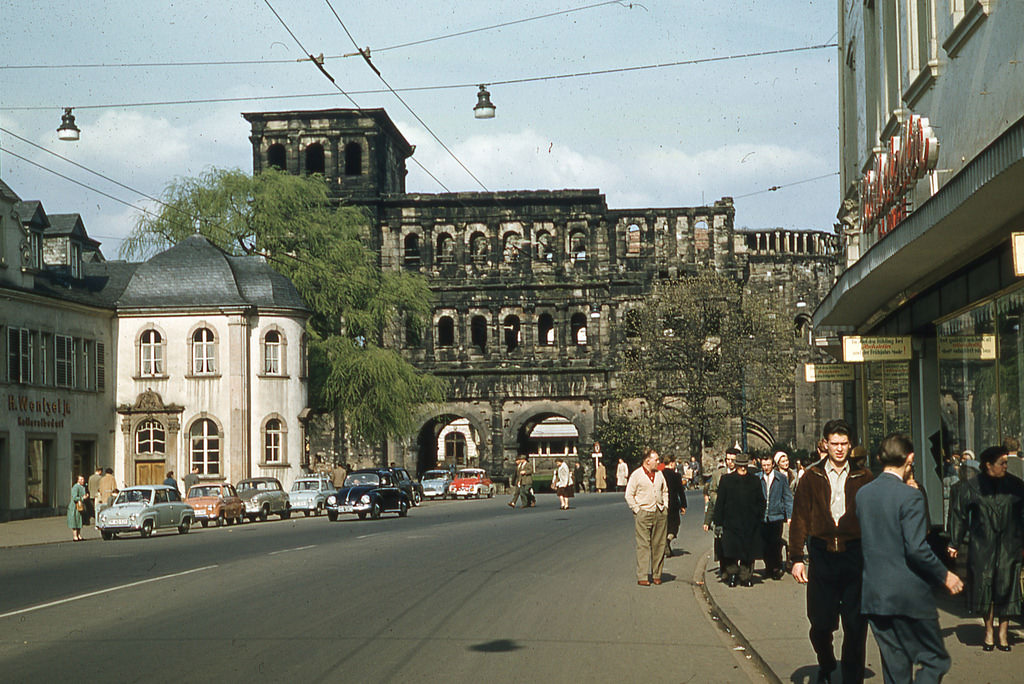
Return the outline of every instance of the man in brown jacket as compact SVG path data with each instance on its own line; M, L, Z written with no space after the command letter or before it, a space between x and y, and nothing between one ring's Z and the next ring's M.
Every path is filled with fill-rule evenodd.
M811 643L816 653L819 667L817 682L829 682L837 664L833 648L833 635L841 617L844 637L841 659L843 684L863 683L867 624L860 611L863 559L860 542L861 534L856 511L856 494L860 488L872 480L872 474L866 469L853 467L848 461L852 443L852 431L844 420L831 420L824 426L823 433L828 453L824 460L807 468L796 491L790 530L789 555L793 563L792 573L797 582L808 584L806 597ZM809 567L804 563L804 542L808 547Z

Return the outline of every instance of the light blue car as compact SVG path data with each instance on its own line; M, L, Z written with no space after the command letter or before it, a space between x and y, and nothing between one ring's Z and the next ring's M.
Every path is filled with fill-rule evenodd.
M177 489L166 485L141 485L126 488L120 491L113 504L100 512L97 525L104 540L112 540L118 533L139 532L142 537L150 537L157 529L174 528L181 534L187 534L194 519L194 512L191 506L183 501Z
M319 515L324 511L327 497L337 492L330 480L325 477L313 476L307 476L296 479L293 483L289 495L292 511L302 511L307 517L311 515Z
M423 489L423 494L425 498L446 499L449 495L449 488L453 478L449 470L429 470L423 473L420 481Z

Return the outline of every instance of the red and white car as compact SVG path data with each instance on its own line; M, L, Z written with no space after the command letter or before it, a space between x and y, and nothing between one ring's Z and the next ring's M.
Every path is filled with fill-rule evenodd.
M483 496L490 498L496 493L496 487L483 468L464 468L457 471L454 479L449 487L450 494L455 498L479 498Z

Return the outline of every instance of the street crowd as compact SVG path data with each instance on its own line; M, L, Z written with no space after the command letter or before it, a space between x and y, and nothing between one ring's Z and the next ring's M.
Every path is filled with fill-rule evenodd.
M984 621L983 651L1010 651L1009 620L1021 617L1024 556L1024 481L1007 472L1008 452L1018 445L1013 439L984 450L974 463L963 464L949 489L948 546L936 548L929 536L929 517L923 492L913 478L914 448L907 436L893 433L882 440L876 453L877 474L866 468L866 450L853 447L853 433L846 421L834 420L825 424L816 462L792 466L785 451L755 459L731 447L706 483L704 531L714 533L720 579L729 587L752 587L755 560L764 561L764 580L783 580L787 569L798 583L805 585L810 643L817 657L817 682L831 682L838 669L844 684L864 681L866 644L869 627L881 653L884 680L888 683L939 682L952 665L939 626L934 587L953 594L965 593L968 612ZM678 526L678 512L685 512L685 499L672 499L669 469L675 463L646 448L643 463L628 476L624 499L634 514L637 581L641 586L660 585L665 550ZM832 638L841 624L843 632L842 651L837 660ZM966 555L966 579L955 574L956 559Z

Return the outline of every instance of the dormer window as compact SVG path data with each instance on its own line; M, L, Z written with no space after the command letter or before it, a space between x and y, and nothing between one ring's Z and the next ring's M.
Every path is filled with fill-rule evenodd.
M33 231L30 234L30 260L29 267L36 269L43 269L43 237L41 233Z
M71 243L69 247L69 271L71 277L77 279L81 278L81 263L82 259L81 246L76 243Z

